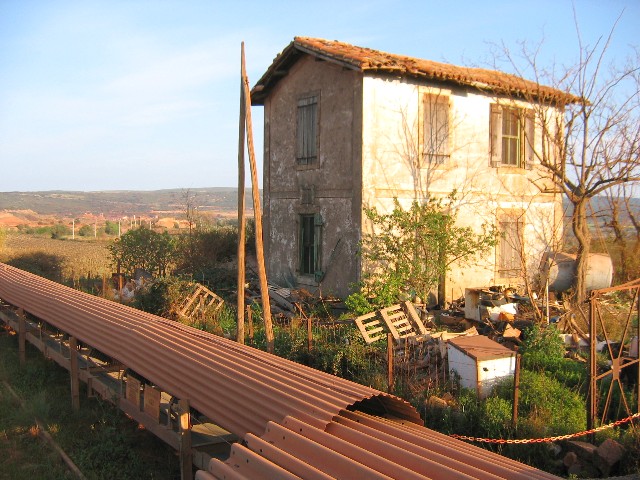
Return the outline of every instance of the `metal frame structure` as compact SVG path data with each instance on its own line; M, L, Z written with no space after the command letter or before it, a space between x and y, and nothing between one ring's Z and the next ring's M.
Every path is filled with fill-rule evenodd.
M640 367L638 371L636 382L636 396L637 402L634 413L625 396L621 378L622 371L634 365L639 365L640 359L630 357L629 352L624 351L625 345L632 335L633 320L635 319L635 334L640 340L640 278L618 286L591 291L589 299L589 339L590 350L589 379L589 397L587 417L587 429L596 428L599 408L598 384L604 380L610 378L610 382L600 418L602 423L609 413L614 392L617 388L627 416L640 412ZM629 292L632 297L625 323L623 335L617 348L613 347L603 319L603 315L601 303L602 296L614 292ZM603 337L611 360L611 369L602 372L598 371L596 348L599 334Z

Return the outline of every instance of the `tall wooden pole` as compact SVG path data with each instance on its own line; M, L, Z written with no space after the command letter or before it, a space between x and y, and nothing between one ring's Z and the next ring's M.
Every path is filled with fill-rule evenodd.
M244 91L245 66L244 47L244 42L241 43L241 76L240 99L239 135L238 152L238 237L237 260L238 273L237 278L237 342L244 344L244 313L245 309L244 305L245 297L245 220L244 216L245 204L245 165L244 152L246 117Z
M517 425L518 415L519 394L520 386L521 355L518 353L516 353L515 361L514 382L513 396L512 415L512 427L515 429Z
M256 164L252 130L250 90L243 57L242 68L247 134L247 143L251 173L253 205L254 209L256 252L260 285L263 314L267 344L267 350L270 354L274 352L274 339L268 289L264 257L262 224L262 220Z

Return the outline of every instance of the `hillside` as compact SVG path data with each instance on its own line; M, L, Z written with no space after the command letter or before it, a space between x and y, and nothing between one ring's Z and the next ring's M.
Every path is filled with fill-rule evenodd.
M102 214L107 217L117 217L129 215L144 215L162 212L179 212L185 210L186 196L190 196L198 210L204 212L232 212L237 210L237 188L213 187L211 188L155 190L156 191L99 191L95 192L53 191L27 192L0 192L0 211L31 211L41 215L50 215L64 217L74 217L89 212L96 215ZM245 203L248 209L252 210L251 190L247 190Z

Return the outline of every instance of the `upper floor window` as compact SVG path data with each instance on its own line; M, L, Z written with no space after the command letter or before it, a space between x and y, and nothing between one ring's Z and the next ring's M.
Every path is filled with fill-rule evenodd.
M298 165L311 165L317 163L318 153L318 95L313 95L298 100L297 109L297 148L296 157Z
M531 168L533 159L534 124L532 111L521 108L511 107L492 104L490 120L490 141L491 165L495 167L502 166L508 166L522 168Z
M449 97L445 95L433 94L428 93L423 95L422 104L422 151L423 165L443 164L450 155L450 112Z

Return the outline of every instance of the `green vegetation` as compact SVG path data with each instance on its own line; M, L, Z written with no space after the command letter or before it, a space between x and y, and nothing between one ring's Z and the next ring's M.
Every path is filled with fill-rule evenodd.
M88 398L83 390L81 398L81 409L77 412L72 411L69 391L68 372L42 357L41 353L29 345L27 349L27 364L21 368L18 361L16 337L7 335L5 330L0 330L0 425L0 480L56 480L76 477L67 471L57 454L38 438L34 418L38 417L46 427L53 438L89 480L110 479L163 479L170 480L180 477L178 459L170 448L123 415L112 405L96 398ZM24 408L15 400L3 382L7 382L25 403Z
M347 298L347 305L352 311L361 314L395 303L400 299L412 299L416 297L426 300L435 287L444 292L445 275L454 263L462 266L470 263L474 256L496 245L497 239L495 228L484 225L482 234L476 234L472 228L457 226L455 192L445 199L439 200L429 198L423 202L414 201L407 210L394 198L394 210L388 214L379 213L375 207L365 209L366 216L373 226L373 233L364 234L361 243L361 253L366 270L359 291Z
M112 243L108 248L111 254L113 264L129 275L133 275L136 269L143 269L155 275L165 276L175 256L175 241L166 231L161 234L142 226L135 229L130 230Z

